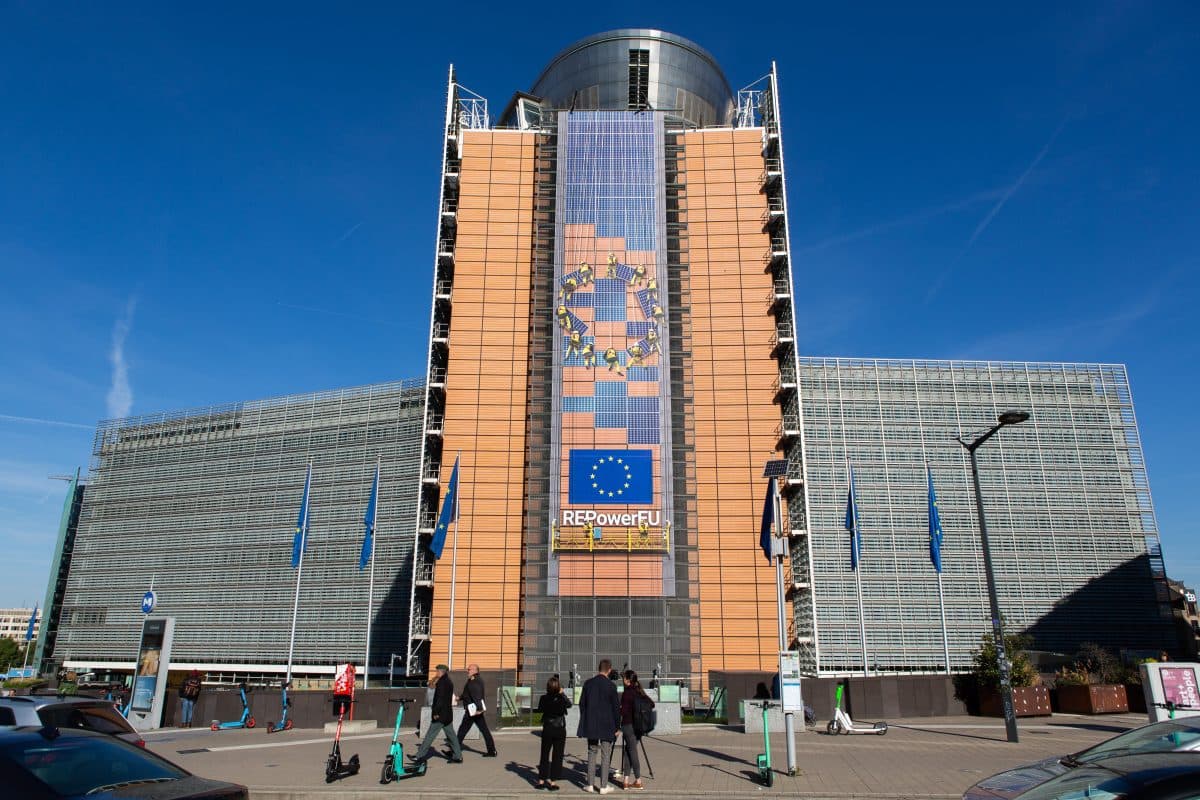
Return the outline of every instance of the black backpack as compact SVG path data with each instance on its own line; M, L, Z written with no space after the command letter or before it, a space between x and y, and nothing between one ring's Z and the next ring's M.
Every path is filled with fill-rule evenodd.
M645 695L639 692L634 696L632 722L634 732L639 738L653 732L656 722L653 702Z

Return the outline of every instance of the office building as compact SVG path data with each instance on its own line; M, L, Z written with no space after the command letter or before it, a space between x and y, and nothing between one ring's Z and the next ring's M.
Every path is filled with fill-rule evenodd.
M152 589L158 595L155 616L175 617L172 663L175 669L200 668L216 681L224 675L269 680L285 674L297 580L292 549L309 463L312 467L308 545L301 578L295 638L294 673L300 676L329 676L338 660L364 663L370 570L360 568L365 513L377 464L381 474L377 508L370 664L375 674L387 673L393 653L402 654L406 643L415 519L413 487L419 478L418 458L425 390L421 381L407 381L106 421L98 427L52 651L44 656L76 672L132 668L140 636L143 594Z

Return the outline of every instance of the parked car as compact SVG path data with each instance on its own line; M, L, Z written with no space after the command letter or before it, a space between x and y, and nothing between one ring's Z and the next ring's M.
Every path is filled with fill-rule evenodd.
M244 786L200 778L148 750L131 745L115 737L90 730L46 726L42 727L21 727L0 732L0 786L4 786L4 796L32 800L74 800L85 797L91 800L246 800L248 793Z
M1085 750L1069 755L1050 758L991 776L972 786L963 796L965 800L993 800L1026 797L1024 793L1057 777L1099 761L1119 756L1192 751L1200 751L1200 717L1189 717L1157 722L1127 731Z
M115 736L136 745L144 747L146 743L115 707L113 703L100 699L50 696L17 696L0 699L0 729L24 726L54 726L60 728L88 729Z
M1135 755L1119 755L1092 761L1030 789L1017 796L1022 800L1081 800L1085 798L1100 800L1194 800L1200 796L1200 752L1147 752Z

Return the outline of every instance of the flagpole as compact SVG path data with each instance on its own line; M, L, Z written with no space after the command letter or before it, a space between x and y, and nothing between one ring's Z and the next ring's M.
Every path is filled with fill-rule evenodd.
M304 557L307 543L309 495L312 462L309 461L306 479L303 515L303 524L300 531L300 548L290 634L285 686L291 682L295 637L298 612L298 605Z
M869 666L867 650L864 607L861 580L862 563L861 544L861 528L857 505L857 499L851 467L847 458L847 471L849 476L851 504L854 526L854 540L851 545L857 549L855 573L857 601L859 616L860 638L862 654L864 676L869 676Z
M373 489L375 502L372 508L370 569L367 611L366 638L364 661L364 691L369 687L369 662L372 621L375 552L377 547L377 532L376 525L379 499L378 492L380 477L380 463L381 459L377 456L376 482Z
M939 601L943 638L945 667L945 671L948 675L951 670L948 642L948 638L942 576L941 571L938 570L937 578L939 597Z
M456 591L457 543L459 512L459 500L455 496L453 509L454 515L454 529L452 547L452 564L448 645L447 664L452 670L454 665L453 656ZM460 450L456 457L456 464L461 456Z

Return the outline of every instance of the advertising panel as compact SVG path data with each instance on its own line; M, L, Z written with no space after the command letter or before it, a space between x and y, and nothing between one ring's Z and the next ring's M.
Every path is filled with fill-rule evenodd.
M149 619L144 622L135 675L131 705L132 711L151 712L155 698L166 627L166 619Z

